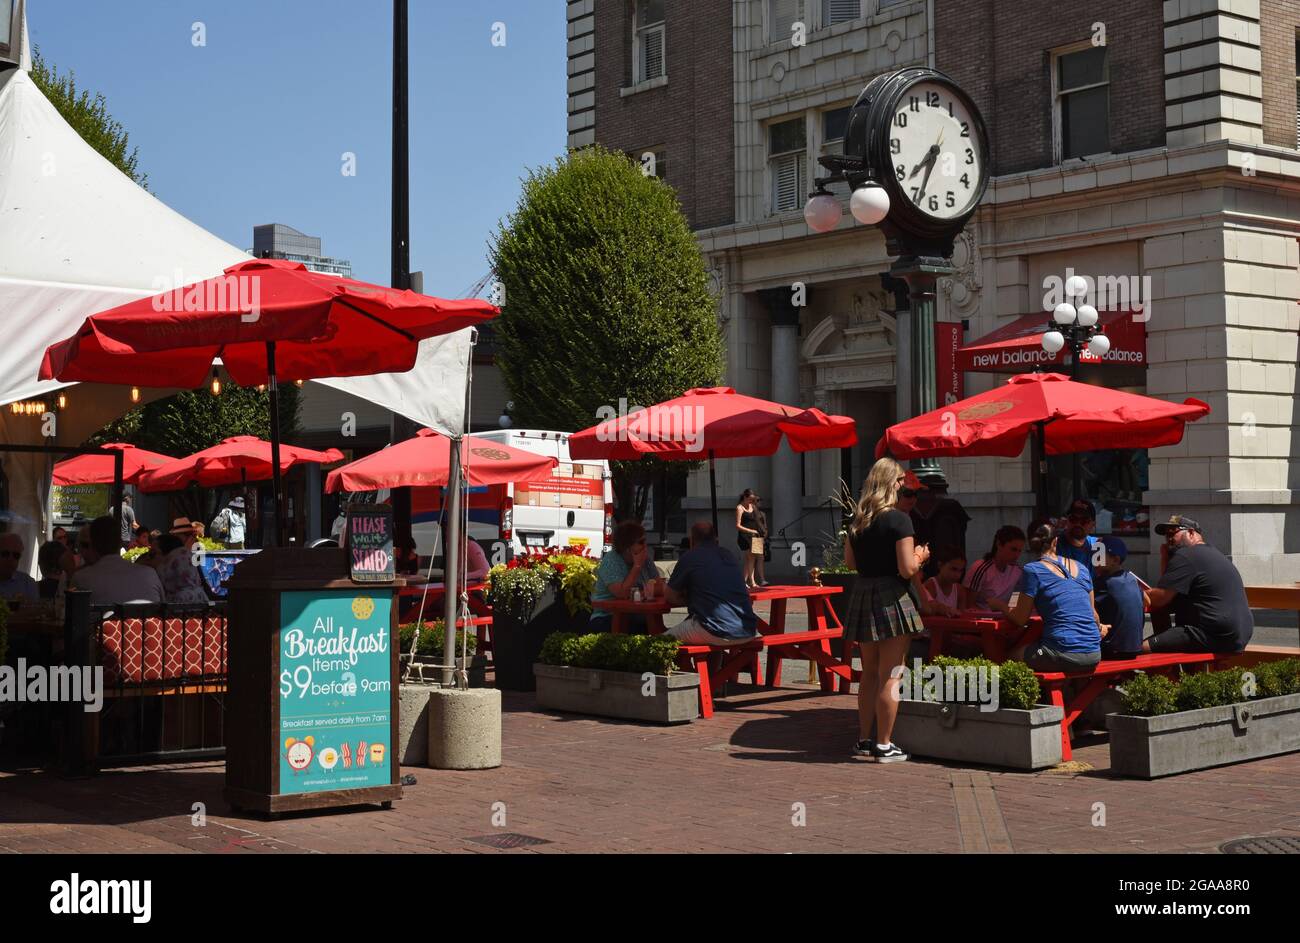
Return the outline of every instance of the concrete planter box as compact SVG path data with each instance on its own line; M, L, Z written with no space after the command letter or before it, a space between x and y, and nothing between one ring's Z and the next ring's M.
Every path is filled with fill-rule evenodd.
M1112 773L1147 779L1271 756L1300 750L1300 693L1243 703L1150 717L1116 714L1108 716Z
M977 706L902 700L892 739L909 753L927 757L1023 770L1034 770L1055 766L1061 762L1061 721L1064 713L1060 707L1040 705L1028 710L1004 709L983 713Z
M676 672L666 675L655 675L654 696L643 696L643 677L638 673L537 664L533 666L536 679L537 707L562 711L667 724L691 722L699 716L699 675L693 672Z

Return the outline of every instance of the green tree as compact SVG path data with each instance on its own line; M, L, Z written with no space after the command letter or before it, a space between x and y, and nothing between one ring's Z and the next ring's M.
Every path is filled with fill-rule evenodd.
M677 396L694 387L716 385L723 374L723 345L703 259L673 190L620 153L595 147L576 151L528 175L517 211L501 224L490 246L493 267L506 292L502 316L494 323L498 363L516 406L513 417L522 426L573 432L598 422L601 407L646 406ZM641 518L651 484L664 472L679 478L690 466L644 458L638 462L613 463L619 516Z
M78 88L73 71L61 74L55 65L46 61L38 48L33 51L32 79L63 118L89 145L140 186L147 189L147 175L138 170L138 148L129 148L129 135L123 127L108 111L106 99L102 93L91 94L88 90Z

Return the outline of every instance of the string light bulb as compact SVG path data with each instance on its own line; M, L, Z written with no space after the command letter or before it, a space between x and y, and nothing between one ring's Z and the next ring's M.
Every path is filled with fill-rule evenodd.
M222 384L217 369L214 368L210 385L210 390L213 396L219 396L222 390Z
M133 386L130 391L130 396L132 404L138 404L141 399L141 392L139 387Z
M302 388L304 384L304 380L299 379L294 381L297 387Z
M61 410L65 409L67 405L67 396L63 393L59 393L57 398L58 408Z

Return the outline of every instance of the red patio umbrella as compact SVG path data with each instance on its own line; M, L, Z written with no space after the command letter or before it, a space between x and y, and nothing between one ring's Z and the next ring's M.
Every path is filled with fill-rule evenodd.
M855 422L849 417L828 415L815 408L792 407L736 393L732 387L694 388L678 397L573 434L569 440L570 456L575 459L635 460L647 454L666 460L699 460L709 453L714 457L748 457L775 454L784 436L795 452L850 446L857 442Z
M1150 448L1178 443L1183 437L1185 424L1209 414L1209 404L1191 397L1179 404L1070 380L1060 373L1022 374L995 388L891 426L876 445L876 457L891 454L898 459L934 456L1019 456L1035 427L1042 425L1046 454L1055 455L1104 448Z
M80 455L55 463L53 470L53 484L61 486L109 483L114 482L114 457L107 455ZM136 484L142 474L173 460L170 456L145 450L128 443L108 443L98 447L123 452L123 483Z
M387 488L447 485L449 478L451 453L449 438L426 428L420 430L416 436L331 471L326 478L325 491L372 491ZM471 487L509 482L547 479L558 464L558 459L465 435L462 442L461 460L462 474Z
M415 364L419 341L486 321L499 313L495 305L476 299L451 301L309 271L302 263L271 259L246 261L227 268L222 275L89 316L75 335L47 348L40 371L40 378L190 388L202 385L217 358L239 385L269 384L272 454L279 452L277 379L306 379L409 371ZM271 462L278 533L281 523L280 462Z
M569 439L570 456L574 459L636 460L646 454L667 460L697 460L709 457L713 524L717 529L717 505L713 461L718 457L749 457L775 454L784 438L795 452L847 447L857 443L856 424L850 417L828 415L815 408L792 407L736 393L731 387L693 388L681 396L575 433Z
M145 492L176 491L193 484L203 487L214 487L273 478L272 444L253 436L234 436L226 439L216 445L183 458L172 460L140 476L137 485ZM327 464L343 459L343 453L333 448L321 451L285 445L280 445L278 471L283 474L296 464L311 463Z
M900 459L936 456L986 456L1015 457L1021 454L1030 435L1037 434L1043 454L1054 455L1099 449L1151 448L1179 443L1187 423L1209 414L1209 404L1191 397L1180 404L1074 381L1056 372L1018 375L991 390L939 408L890 427L876 445L876 457L890 454Z

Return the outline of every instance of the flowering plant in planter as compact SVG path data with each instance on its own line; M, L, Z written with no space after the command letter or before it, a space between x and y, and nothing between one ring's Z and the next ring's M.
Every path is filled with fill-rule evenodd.
M591 610L591 595L594 588L597 563L587 553L585 548L563 547L549 547L535 550L515 557L505 564L499 564L490 570L486 582L486 596L489 604L521 617L526 617L549 586L562 592L569 615Z

